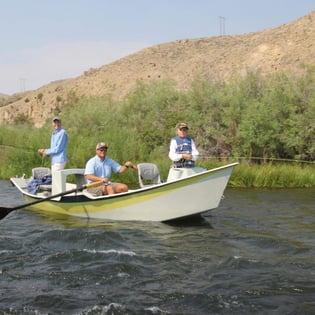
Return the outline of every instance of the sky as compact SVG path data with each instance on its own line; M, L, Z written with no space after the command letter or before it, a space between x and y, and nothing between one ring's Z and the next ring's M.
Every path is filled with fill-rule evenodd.
M9 95L39 88L53 81L78 77L91 68L97 68L151 46L182 39L190 39L225 35L246 34L287 24L310 13L315 10L315 0L146 0L0 0L0 93Z

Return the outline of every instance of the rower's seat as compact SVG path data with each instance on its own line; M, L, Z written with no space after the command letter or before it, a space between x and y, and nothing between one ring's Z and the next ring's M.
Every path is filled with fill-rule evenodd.
M141 188L149 186L156 185L162 183L160 175L159 170L156 164L150 163L139 163L141 164L137 164L139 184Z
M32 175L33 179L37 180L41 180L46 177L50 177L52 176L51 169L47 167L37 167L32 169ZM50 184L42 184L38 185L38 190L41 191L51 191L52 189L52 185Z

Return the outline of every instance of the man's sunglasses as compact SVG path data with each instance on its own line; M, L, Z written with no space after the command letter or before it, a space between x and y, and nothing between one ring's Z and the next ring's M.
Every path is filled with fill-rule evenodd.
M96 150L103 151L104 152L105 151L106 152L108 148L107 147L103 147Z

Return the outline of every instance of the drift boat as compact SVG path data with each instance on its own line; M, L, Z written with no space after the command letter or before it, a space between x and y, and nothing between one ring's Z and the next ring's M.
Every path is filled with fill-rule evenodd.
M97 183L86 184L84 169L69 169L53 172L51 185L43 185L49 187L38 187L36 193L29 193L30 182L35 178L14 177L9 179L12 183L24 196L29 203L13 208L1 208L1 218L14 210L25 208L32 210L63 214L81 218L109 220L140 221L156 221L161 222L184 218L190 216L200 214L218 207L234 167L239 163L233 163L208 170L198 167L187 169L171 168L166 182L161 182L160 177L155 164L147 163L138 164L139 188L130 190L124 193L97 197L91 194L86 190L92 185L101 185ZM74 178L76 183L71 183L66 180L69 175ZM144 179L149 179L150 176L154 183L144 184ZM147 167L155 166L154 170Z

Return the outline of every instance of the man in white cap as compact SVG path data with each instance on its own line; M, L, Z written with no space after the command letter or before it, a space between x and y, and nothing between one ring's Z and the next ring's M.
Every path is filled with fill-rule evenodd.
M191 168L195 166L195 162L199 154L195 144L192 138L187 135L189 129L187 123L182 122L177 124L175 128L176 130L176 136L171 139L169 151L169 157L173 162L173 167L180 168L186 167L187 168Z
M50 148L46 149L38 149L38 151L43 157L50 156L51 158L51 167L52 171L64 169L67 161L67 152L66 152L68 141L68 135L66 131L61 127L61 118L56 116L52 119L53 131L51 137Z

